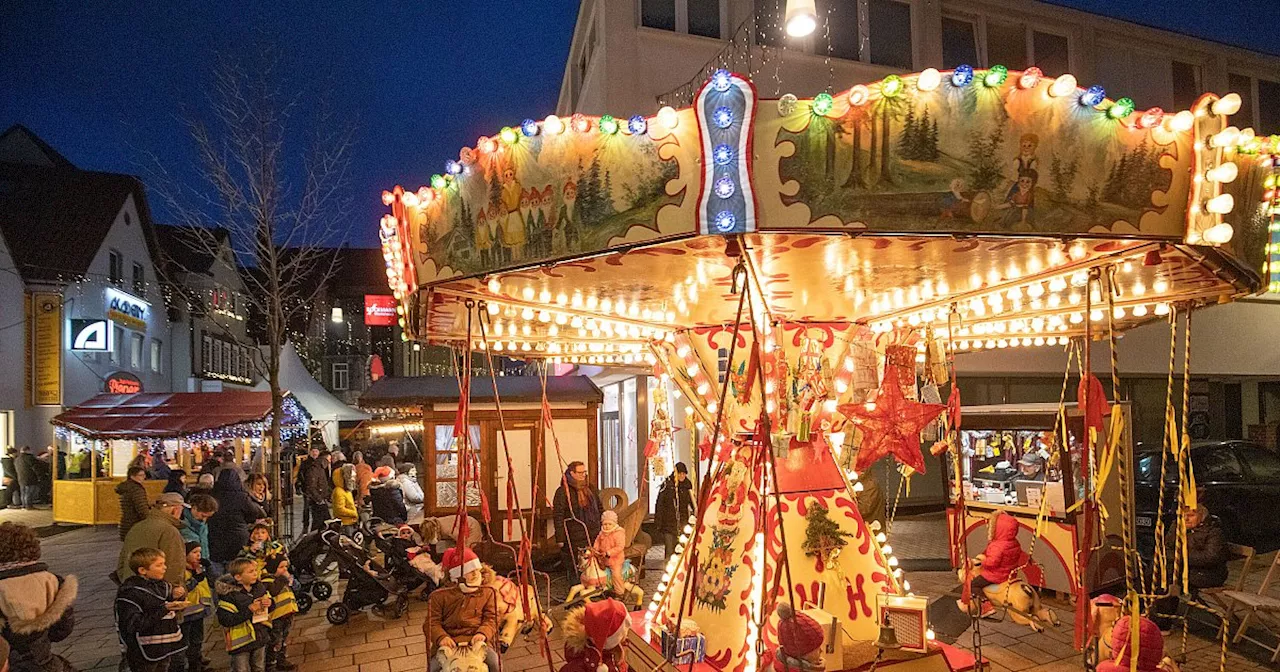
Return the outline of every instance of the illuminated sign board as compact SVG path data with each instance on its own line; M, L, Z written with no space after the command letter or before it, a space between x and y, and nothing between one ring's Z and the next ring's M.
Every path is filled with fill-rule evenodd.
M389 295L365 295L364 322L366 326L394 326L399 322L396 310L396 301L394 297Z
M97 352L108 352L113 350L113 332L110 321L105 319L78 319L72 318L70 322L70 349L74 351Z
M113 394L135 394L143 391L143 385L139 378L132 374L124 371L120 371L112 374L105 379L104 384L104 391Z
M147 319L151 309L150 304L144 300L114 288L106 288L107 317L124 327L138 331L145 331Z

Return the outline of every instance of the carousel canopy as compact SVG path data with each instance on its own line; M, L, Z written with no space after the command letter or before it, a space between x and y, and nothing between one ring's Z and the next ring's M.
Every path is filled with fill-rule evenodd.
M100 394L54 417L51 422L93 439L124 439L184 437L234 426L268 421L272 407L270 392L242 391L217 392L112 394ZM306 424L305 411L287 397L284 426Z
M376 382L361 396L360 403L363 408L380 408L384 407L458 402L461 396L457 379L450 376L422 376L399 378L385 378ZM576 402L601 403L603 399L602 391L586 376L548 376L546 380L546 396L549 402ZM535 376L498 376L497 381L498 393L503 403L540 403L542 399L542 380ZM471 377L471 403L494 403L493 377Z

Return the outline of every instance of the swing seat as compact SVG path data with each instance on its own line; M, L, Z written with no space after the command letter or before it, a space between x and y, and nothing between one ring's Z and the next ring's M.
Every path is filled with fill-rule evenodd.
M998 608L1006 610L1010 619L1016 623L1029 626L1039 633L1047 626L1057 626L1059 621L1054 611L1041 605L1038 591L1024 580L1020 578L1012 577L1003 583L983 587L983 596Z

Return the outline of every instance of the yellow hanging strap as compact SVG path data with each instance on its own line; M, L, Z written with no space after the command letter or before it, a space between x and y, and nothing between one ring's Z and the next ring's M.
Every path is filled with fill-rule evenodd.
M1155 516L1155 536L1153 584L1147 592L1153 595L1168 595L1168 570L1169 566L1166 547L1166 528L1163 515L1165 504L1165 490L1164 485L1167 481L1169 457L1177 454L1175 439L1178 435L1178 430L1173 401L1174 377L1176 366L1177 322L1178 308L1172 305L1168 319L1170 331L1170 341L1166 396L1166 408L1160 466L1158 493L1158 503Z

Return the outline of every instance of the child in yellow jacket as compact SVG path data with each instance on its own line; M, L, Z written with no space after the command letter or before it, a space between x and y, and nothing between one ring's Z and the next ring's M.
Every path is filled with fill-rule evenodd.
M352 494L356 487L356 477L354 464L346 464L339 470L334 472L333 477L334 488L331 499L333 516L341 520L345 533L350 534L352 527L358 522L358 511Z

